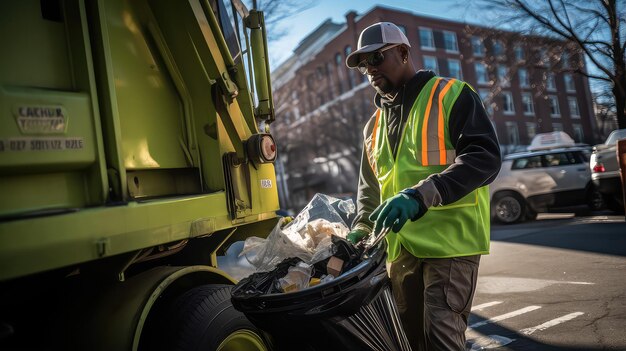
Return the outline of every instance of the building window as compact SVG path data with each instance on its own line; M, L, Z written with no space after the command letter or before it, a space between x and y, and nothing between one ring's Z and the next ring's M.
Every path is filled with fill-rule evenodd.
M471 42L473 53L474 56L479 57L483 57L485 53L485 47L482 38L481 38L477 36L472 36L471 38Z
M561 55L561 62L562 68L569 68L570 64L570 56L568 52L564 51L563 51Z
M514 111L514 106L512 94L511 92L502 92L503 108L503 112L506 114L514 114L515 110Z
M513 122L506 122L506 126L508 143L511 145L518 145L519 143L519 133L517 123Z
M495 40L493 43L494 56L499 57L504 56L505 53L504 46L503 42L500 40Z
M584 139L583 129L581 125L579 124L572 124L574 137L574 140L579 143L582 143Z
M490 92L489 90L485 89L479 89L479 95L488 113L491 114L493 113L493 109L491 101ZM495 130L495 125L494 128Z
M335 62L336 66L342 66L343 62L342 55L340 53L336 53L335 58Z
M453 59L448 59L448 68L450 77L452 77L458 79L462 79L461 65L459 60Z
M576 92L574 80L572 74L567 73L565 74L564 75L564 80L567 92Z
M346 57L349 56L350 52L351 54L351 45L350 47L349 45L344 48L344 53Z
M556 87L555 74L551 72L547 72L546 75L546 89L550 91L556 91Z
M556 117L560 117L560 110L557 96L551 95L547 97L550 109L550 112L551 116Z
M563 127L562 123L552 123L553 131L557 132L559 131L563 131Z
M506 87L510 86L509 68L504 65L498 65L497 68L497 76L498 80L501 85L501 86Z
M432 29L423 27L419 27L419 31L421 48L427 50L435 50L433 34Z
M456 33L448 31L443 31L444 39L445 50L448 52L454 52L454 53L458 52L458 45L457 40Z
M488 74L485 64L480 62L476 62L475 64L475 68L477 80L478 85L479 84L488 84L489 81Z
M571 117L576 118L580 118L580 114L578 105L577 100L575 97L568 97L568 104L570 112Z
M526 122L526 130L529 142L531 140L533 139L536 134L536 126L534 122Z
M539 65L546 66L549 61L548 53L547 49L543 48L539 50Z
M406 29L405 27L401 25L397 25L397 26L402 32L406 37Z
M438 71L438 69L437 58L432 56L424 56L423 59L424 64L424 68L427 70L431 70L437 73Z
M516 46L515 44L514 50L515 60L518 62L525 60L525 56L523 47L521 45L517 44Z
M534 104L533 100L532 95L531 93L523 93L522 95L522 99L523 111L525 115L534 115Z
M518 75L520 87L524 88L528 88L530 86L528 72L526 68L519 68L518 71Z

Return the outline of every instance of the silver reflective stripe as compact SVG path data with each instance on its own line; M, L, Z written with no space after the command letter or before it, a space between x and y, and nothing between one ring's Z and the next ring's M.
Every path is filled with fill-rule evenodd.
M454 149L447 149L446 152L446 164L450 164L454 163L456 157L456 153Z

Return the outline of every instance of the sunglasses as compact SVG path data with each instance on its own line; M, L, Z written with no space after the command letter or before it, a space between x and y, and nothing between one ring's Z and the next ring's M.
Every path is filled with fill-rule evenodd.
M380 65L384 62L385 57L383 54L384 51L391 49L400 45L401 44L395 44L376 51L367 56L367 58L358 63L357 67L359 71L363 74L367 74L367 68L371 66L372 67L376 67Z

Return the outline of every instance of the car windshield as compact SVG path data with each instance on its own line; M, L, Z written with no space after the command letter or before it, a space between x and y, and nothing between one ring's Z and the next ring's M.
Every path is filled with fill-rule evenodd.
M616 130L611 133L607 139L605 143L607 145L611 145L615 144L618 140L625 138L626 138L626 129L619 129L621 130Z

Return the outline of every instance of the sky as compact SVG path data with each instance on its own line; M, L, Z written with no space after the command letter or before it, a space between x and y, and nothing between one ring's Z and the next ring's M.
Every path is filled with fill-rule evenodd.
M345 23L345 14L351 10L356 11L358 15L364 14L377 5L398 9L414 13L443 18L460 22L481 23L467 14L470 12L463 7L454 5L456 1L450 0L394 0L384 1L362 0L317 0L312 7L282 21L280 25L288 29L288 34L279 40L269 43L270 63L272 70L289 57L300 41L327 19L331 18L335 23Z

